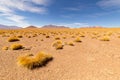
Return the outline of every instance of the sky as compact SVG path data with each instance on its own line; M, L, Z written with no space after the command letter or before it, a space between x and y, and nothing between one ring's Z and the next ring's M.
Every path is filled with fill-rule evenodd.
M54 25L59 25L68 26L73 28L91 26L95 26L114 27L120 27L120 0L0 0L0 24L9 25L13 25L21 27L25 27L30 25L34 25L39 27L45 25L53 24Z

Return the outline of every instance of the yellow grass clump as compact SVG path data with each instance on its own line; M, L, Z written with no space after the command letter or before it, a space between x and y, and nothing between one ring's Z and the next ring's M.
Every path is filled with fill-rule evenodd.
M2 37L9 37L9 35L3 34Z
M18 65L25 67L29 69L33 69L38 67L42 67L42 66L46 65L47 62L53 59L53 57L49 54L43 53L45 52L42 52L38 53L38 54L34 56L35 55L26 55L18 57L17 61L18 60L17 64L18 62Z
M110 38L107 36L103 36L103 37L99 39L102 41L110 41Z
M120 36L117 37L120 38Z
M44 41L44 39L41 39L41 41Z
M80 34L80 37L85 37L85 35L84 34Z
M63 45L64 46L61 40L57 40L59 41L55 41L52 46L56 48L56 50L61 49L63 49Z
M16 50L23 49L23 46L20 44L13 44L9 47L13 50Z
M49 34L48 36L47 34L46 38L50 38Z
M66 36L61 37L64 39L66 39Z
M80 38L79 37L75 39L75 42L82 42Z
M74 34L73 36L72 34L71 38L75 38Z
M91 33L94 35L98 35L100 33L96 32Z
M60 40L60 37L55 37L55 40Z
M8 47L6 46L1 49L3 50L8 50Z
M31 36L26 36L29 38L31 38Z
M16 36L19 38L20 38L24 37L21 35Z
M73 42L69 42L68 45L73 46L74 46L74 43Z
M99 35L91 35L91 36L92 39L96 39L100 37Z
M8 42L12 42L19 41L19 39L15 37L10 37L8 40Z

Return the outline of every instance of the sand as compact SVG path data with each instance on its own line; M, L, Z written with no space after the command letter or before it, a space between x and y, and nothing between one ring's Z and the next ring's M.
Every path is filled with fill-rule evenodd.
M9 42L7 41L8 37L2 37L2 35L0 35L0 80L120 80L120 38L118 38L120 30L114 29L116 30L110 29L106 29L102 31L99 31L100 29L98 31L100 35L101 34L105 32L103 31L107 31L105 33L109 32L112 31L112 35L110 37L110 41L100 41L99 38L95 39L92 39L90 35L91 31L95 32L94 31L94 29L90 30L88 29L80 30L80 31L85 32L85 37L81 37L82 42L80 43L74 42L75 46L64 45L64 48L60 50L56 50L53 46L52 48L52 43L55 41L54 36L50 35L50 38L47 38L43 35L39 35L35 37L28 38L24 36L22 37L24 38L20 38L20 41L14 42ZM52 55L53 56L53 60L51 61L45 66L32 70L26 69L28 68L21 67L17 65L17 57L19 56L28 53L36 54L41 51L43 51ZM10 47L9 46L14 43L19 43L23 45L26 49L16 50L10 50L12 49L6 50L2 50L2 47L6 46ZM71 35L69 33L66 39L60 39L64 42L66 42L72 41L76 38L72 38L70 37ZM62 36L64 36L67 34L63 33L62 32ZM45 41L41 41L42 38ZM68 32L70 31L68 30L67 30ZM33 30L36 31L38 30Z

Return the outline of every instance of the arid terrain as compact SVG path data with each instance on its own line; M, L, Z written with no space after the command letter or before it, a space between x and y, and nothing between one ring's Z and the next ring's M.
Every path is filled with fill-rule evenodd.
M91 28L71 29L39 29L35 28L31 29L30 27L29 29L25 28L27 29L6 30L0 30L0 80L120 80L120 29L118 28ZM27 54L38 55L36 54L40 52L42 51L51 55L53 59L48 62L45 66L37 67L39 66L36 67L37 64L31 65L34 66L34 69L30 69L25 66L19 66L18 63L18 57ZM14 44L18 44L22 46L17 49L12 46ZM36 59L34 60L38 60L40 59Z

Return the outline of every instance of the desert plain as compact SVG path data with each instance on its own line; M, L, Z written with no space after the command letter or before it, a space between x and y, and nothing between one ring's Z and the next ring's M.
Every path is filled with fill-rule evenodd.
M29 29L25 28L27 29L6 30L0 30L0 80L120 80L120 28L91 28L71 29ZM18 65L18 57L27 54L37 55L37 53L42 52L47 53L51 55L53 59L48 62L43 66L35 67L32 69L27 68L26 66L22 66ZM19 44L23 46L19 49L15 50L11 47L14 44ZM13 38L13 41L10 41L11 38ZM19 40L14 40L14 39L18 39Z

